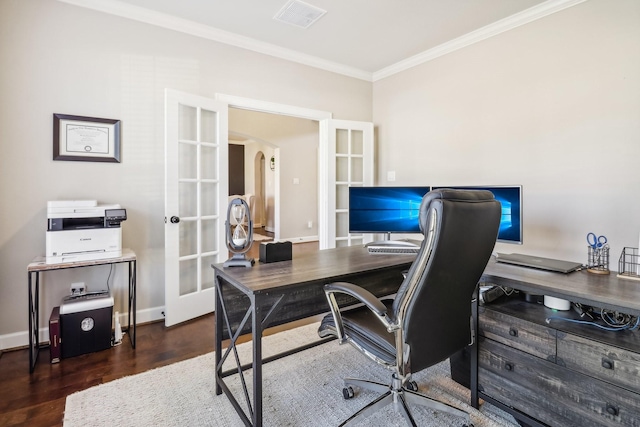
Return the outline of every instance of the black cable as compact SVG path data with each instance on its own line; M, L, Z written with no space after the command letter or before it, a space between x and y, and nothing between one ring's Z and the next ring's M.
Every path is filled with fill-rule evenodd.
M109 282L114 266L114 264L110 264L110 268L106 283L107 287L107 291L111 292L110 291L110 287Z
M496 285L480 293L480 302L484 304L490 303L505 295L508 296L512 295L515 291L511 288Z

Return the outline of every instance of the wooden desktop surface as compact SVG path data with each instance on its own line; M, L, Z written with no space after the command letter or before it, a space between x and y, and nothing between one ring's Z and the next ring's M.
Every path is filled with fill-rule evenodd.
M338 248L322 250L302 254L289 261L283 261L271 263L261 263L256 260L255 266L251 268L235 267L222 268L222 264L215 264L216 275L221 277L246 293L258 294L276 289L282 290L291 286L320 281L324 283L329 283L335 280L344 280L350 276L357 277L365 273L374 273L378 270L387 270L394 267L403 268L409 268L416 255L371 255L362 245Z
M618 278L616 271L606 275L589 273L585 270L564 274L523 267L497 262L492 258L486 267L482 280L498 285L510 287L533 294L553 296L575 302L619 311L636 316L640 315L640 282L635 280Z
M256 261L254 268L243 268L237 267L223 268L221 263L214 265L215 273L245 293L257 294L276 289L282 290L288 287L316 282L327 283L338 280L347 280L351 277L362 284L363 275L368 277L375 276L377 269L381 273L391 268L408 269L415 256L411 255L373 255L368 253L365 247L353 246L300 254L292 260L265 264ZM589 273L585 270L564 274L517 266L497 262L492 258L489 262L483 275L482 281L515 288L538 295L548 295L586 304L623 311L635 315L640 315L640 281L618 278L614 271L607 275Z
M324 293L324 285L332 282L343 281L354 283L368 290L379 297L395 294L403 280L402 272L409 269L416 255L370 255L365 247L359 246L351 246L305 253L295 257L291 260L271 263L256 263L255 267L223 267L221 263L213 265L216 280L223 295L225 310L233 330L240 324L253 299L262 313L277 305L277 309L269 315L268 326L275 326L329 312L329 306ZM337 295L339 305L347 305L357 302L353 298L346 295ZM251 332L250 324L246 324L242 332L247 333ZM224 340L229 337L226 327L221 333Z

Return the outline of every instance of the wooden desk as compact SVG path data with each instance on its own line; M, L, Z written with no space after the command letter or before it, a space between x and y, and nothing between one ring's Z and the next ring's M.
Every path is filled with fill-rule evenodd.
M40 274L45 272L66 269L128 262L128 322L127 331L133 348L135 349L136 341L136 255L132 249L123 249L121 257L105 259L51 264L46 264L44 256L37 257L27 266L29 295L28 297L29 323L29 372L32 373L35 367L39 351L39 294ZM130 329L133 323L133 330Z
M600 426L605 425L635 425L640 415L640 331L608 331L589 325L575 323L575 320L585 320L573 311L558 312L542 305L529 303L514 297L480 307L478 340L472 348L471 359L472 404L477 408L479 397L511 413L518 419L531 426L562 425ZM581 271L568 274L555 273L498 263L491 259L481 280L537 295L548 295L594 307L607 309L635 316L640 316L640 285L637 281L618 278L614 272L609 275L599 275Z
M403 280L402 272L410 267L416 255L371 255L361 245L303 254L289 261L255 265L251 268L237 267L223 268L221 264L212 265L215 271L216 306L215 311L216 332L215 336L216 394L225 393L246 425L262 426L262 354L261 341L263 329L327 312L329 308L323 289L324 284L339 281L347 281L363 286L379 297L395 293ZM245 413L222 379L230 373L222 371L222 365L236 345L236 341L240 334L252 332L253 350L251 366L239 366L233 373L250 368L253 370L253 404L248 400L249 414ZM222 339L231 338L231 344L222 355ZM340 304L348 304L353 300L342 298ZM245 385L244 396L250 396Z
M640 315L640 282L617 277L615 271L608 275L592 274L584 270L567 274L556 273L530 268L526 268L503 263L499 263L492 259L488 264L481 281L491 282L498 285L505 286L535 294L553 296L572 301L614 310L618 310L629 314Z

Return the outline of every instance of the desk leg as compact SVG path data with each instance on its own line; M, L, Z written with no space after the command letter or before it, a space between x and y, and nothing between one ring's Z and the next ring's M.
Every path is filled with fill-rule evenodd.
M479 312L478 308L479 302L479 287L476 287L473 295L472 304L472 312L474 340L470 350L470 377L471 399L471 405L477 409L479 408L478 391L478 339L479 341L478 332Z
M220 366L222 353L223 320L222 309L222 296L220 290L220 284L216 275L215 280L214 298L215 300L215 311L214 315L215 319L215 346L214 351L215 365L215 391L216 395L222 394L222 389L218 380L218 367Z
M29 330L29 374L34 371L38 356L39 350L39 282L40 272L28 272L28 289ZM35 290L32 277L35 273Z
M136 315L137 309L136 305L137 287L136 283L137 279L136 275L137 271L137 261L135 260L129 262L129 302L128 307L129 311L128 316L128 327L127 329L132 347L134 350L136 347L136 328L137 324Z
M262 427L262 352L262 337L263 327L261 312L260 308L253 295L252 300L253 311L252 318L253 361L252 365L253 373L254 410L253 419L253 426L258 427Z
M245 426L263 426L263 411L262 366L264 362L262 352L262 336L269 317L279 309L284 298L284 294L272 295L264 295L244 294L249 300L249 306L242 304L241 308L227 305L228 301L233 300L233 296L226 294L225 285L232 289L236 287L215 276L215 316L216 322L215 331L215 370L216 394L226 394ZM250 365L242 365L239 358L236 345L239 338L249 321L251 326L252 348L252 360ZM248 410L243 408L222 379L230 374L237 375L242 384L243 391L242 395L245 399ZM230 355L235 357L236 368L223 372L222 366ZM244 373L248 368L252 369L253 382L251 391L244 380ZM230 346L223 352L222 347L223 331L226 327L229 334ZM236 326L237 314L242 314L242 318ZM232 310L235 321L231 322L229 315Z

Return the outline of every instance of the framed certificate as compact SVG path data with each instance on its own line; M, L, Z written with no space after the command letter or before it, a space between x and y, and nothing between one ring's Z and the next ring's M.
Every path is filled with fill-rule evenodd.
M105 162L120 162L121 144L121 128L119 120L106 119L58 114L54 114L53 137L53 160L80 161Z

